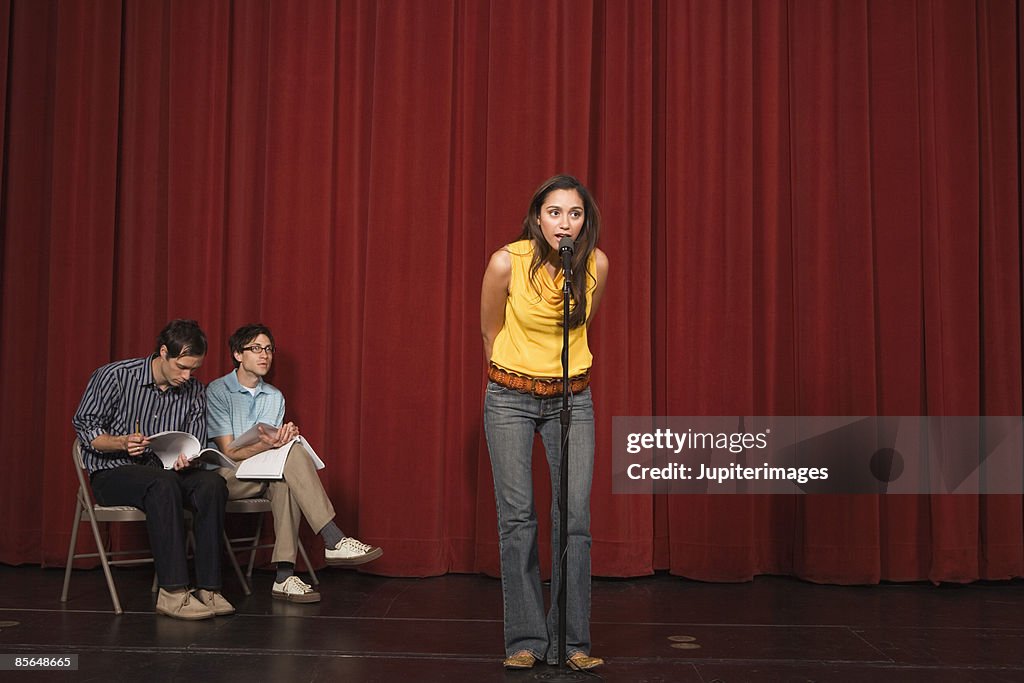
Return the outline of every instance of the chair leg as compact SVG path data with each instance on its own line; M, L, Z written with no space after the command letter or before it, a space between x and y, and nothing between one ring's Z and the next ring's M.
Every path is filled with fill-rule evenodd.
M78 530L81 521L82 511L81 499L76 499L76 511L71 531L69 547L64 579L62 590L60 598L60 602L67 602L68 598L69 586L72 567L75 556Z
M298 542L298 550L302 558L306 565L311 578L312 584L315 586L319 584L319 581L312 564L305 550L304 545L300 539Z
M259 546L262 533L263 522L265 514L263 513L258 513L258 519L252 542L250 549L249 558L246 573L246 575L249 579L251 581L255 558Z
M250 586L242 572L235 555L235 552L227 535L226 531L222 531L224 543L230 562L234 571L242 586L244 594L247 596L251 595L251 590Z
M116 615L124 614L120 603L118 593L111 574L110 567L96 520L92 512L91 508L87 509L90 523L100 559L102 568L107 582L108 588L114 607L114 611Z

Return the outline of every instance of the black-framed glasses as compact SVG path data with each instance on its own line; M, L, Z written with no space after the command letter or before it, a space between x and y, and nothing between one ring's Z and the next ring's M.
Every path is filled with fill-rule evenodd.
M262 346L257 344L253 344L248 346L242 347L244 351L249 351L254 354L258 355L263 352L265 352L269 355L273 355L275 351L275 347L271 345Z

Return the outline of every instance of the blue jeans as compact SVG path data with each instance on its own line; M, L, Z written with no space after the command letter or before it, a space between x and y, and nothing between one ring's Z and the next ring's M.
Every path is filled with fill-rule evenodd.
M494 479L498 521L504 612L504 634L506 657L524 649L551 665L558 661L558 613L556 596L560 582L560 564L558 554L559 523L558 506L561 426L559 420L562 397L540 398L488 382L484 405L484 424ZM591 562L590 503L594 447L594 416L590 388L572 397L572 419L569 434L568 557L566 654L590 653ZM531 457L535 431L540 433L547 455L552 487L552 602L545 620L537 546L537 523L532 486Z

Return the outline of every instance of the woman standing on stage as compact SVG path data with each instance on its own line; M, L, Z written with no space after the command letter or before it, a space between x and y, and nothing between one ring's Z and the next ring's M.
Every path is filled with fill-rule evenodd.
M493 253L484 276L481 301L481 324L489 378L484 405L484 423L495 485L504 605L505 668L525 670L541 659L557 665L559 568L558 547L559 530L558 507L562 393L563 277L558 242L568 236L575 244L570 273L569 367L572 419L569 434L568 557L566 647L569 667L589 670L604 663L590 654L590 497L594 448L594 413L589 385L592 360L586 334L603 294L608 270L608 258L596 247L600 230L600 213L588 190L573 176L557 175L544 182L532 197L518 240ZM534 433L539 432L546 450L552 489L552 604L545 620L537 547L537 523L533 500L531 458Z

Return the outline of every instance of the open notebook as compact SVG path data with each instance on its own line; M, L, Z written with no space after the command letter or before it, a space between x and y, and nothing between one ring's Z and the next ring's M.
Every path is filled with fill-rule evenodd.
M316 469L322 469L326 466L303 436L297 436L289 442L279 447L265 451L237 463L236 477L240 479L283 479L283 471L287 455L294 444L298 441L312 460ZM240 448L259 441L258 427L263 427L264 431L272 436L276 434L277 428L265 423L259 423L237 438L228 445L230 449Z

